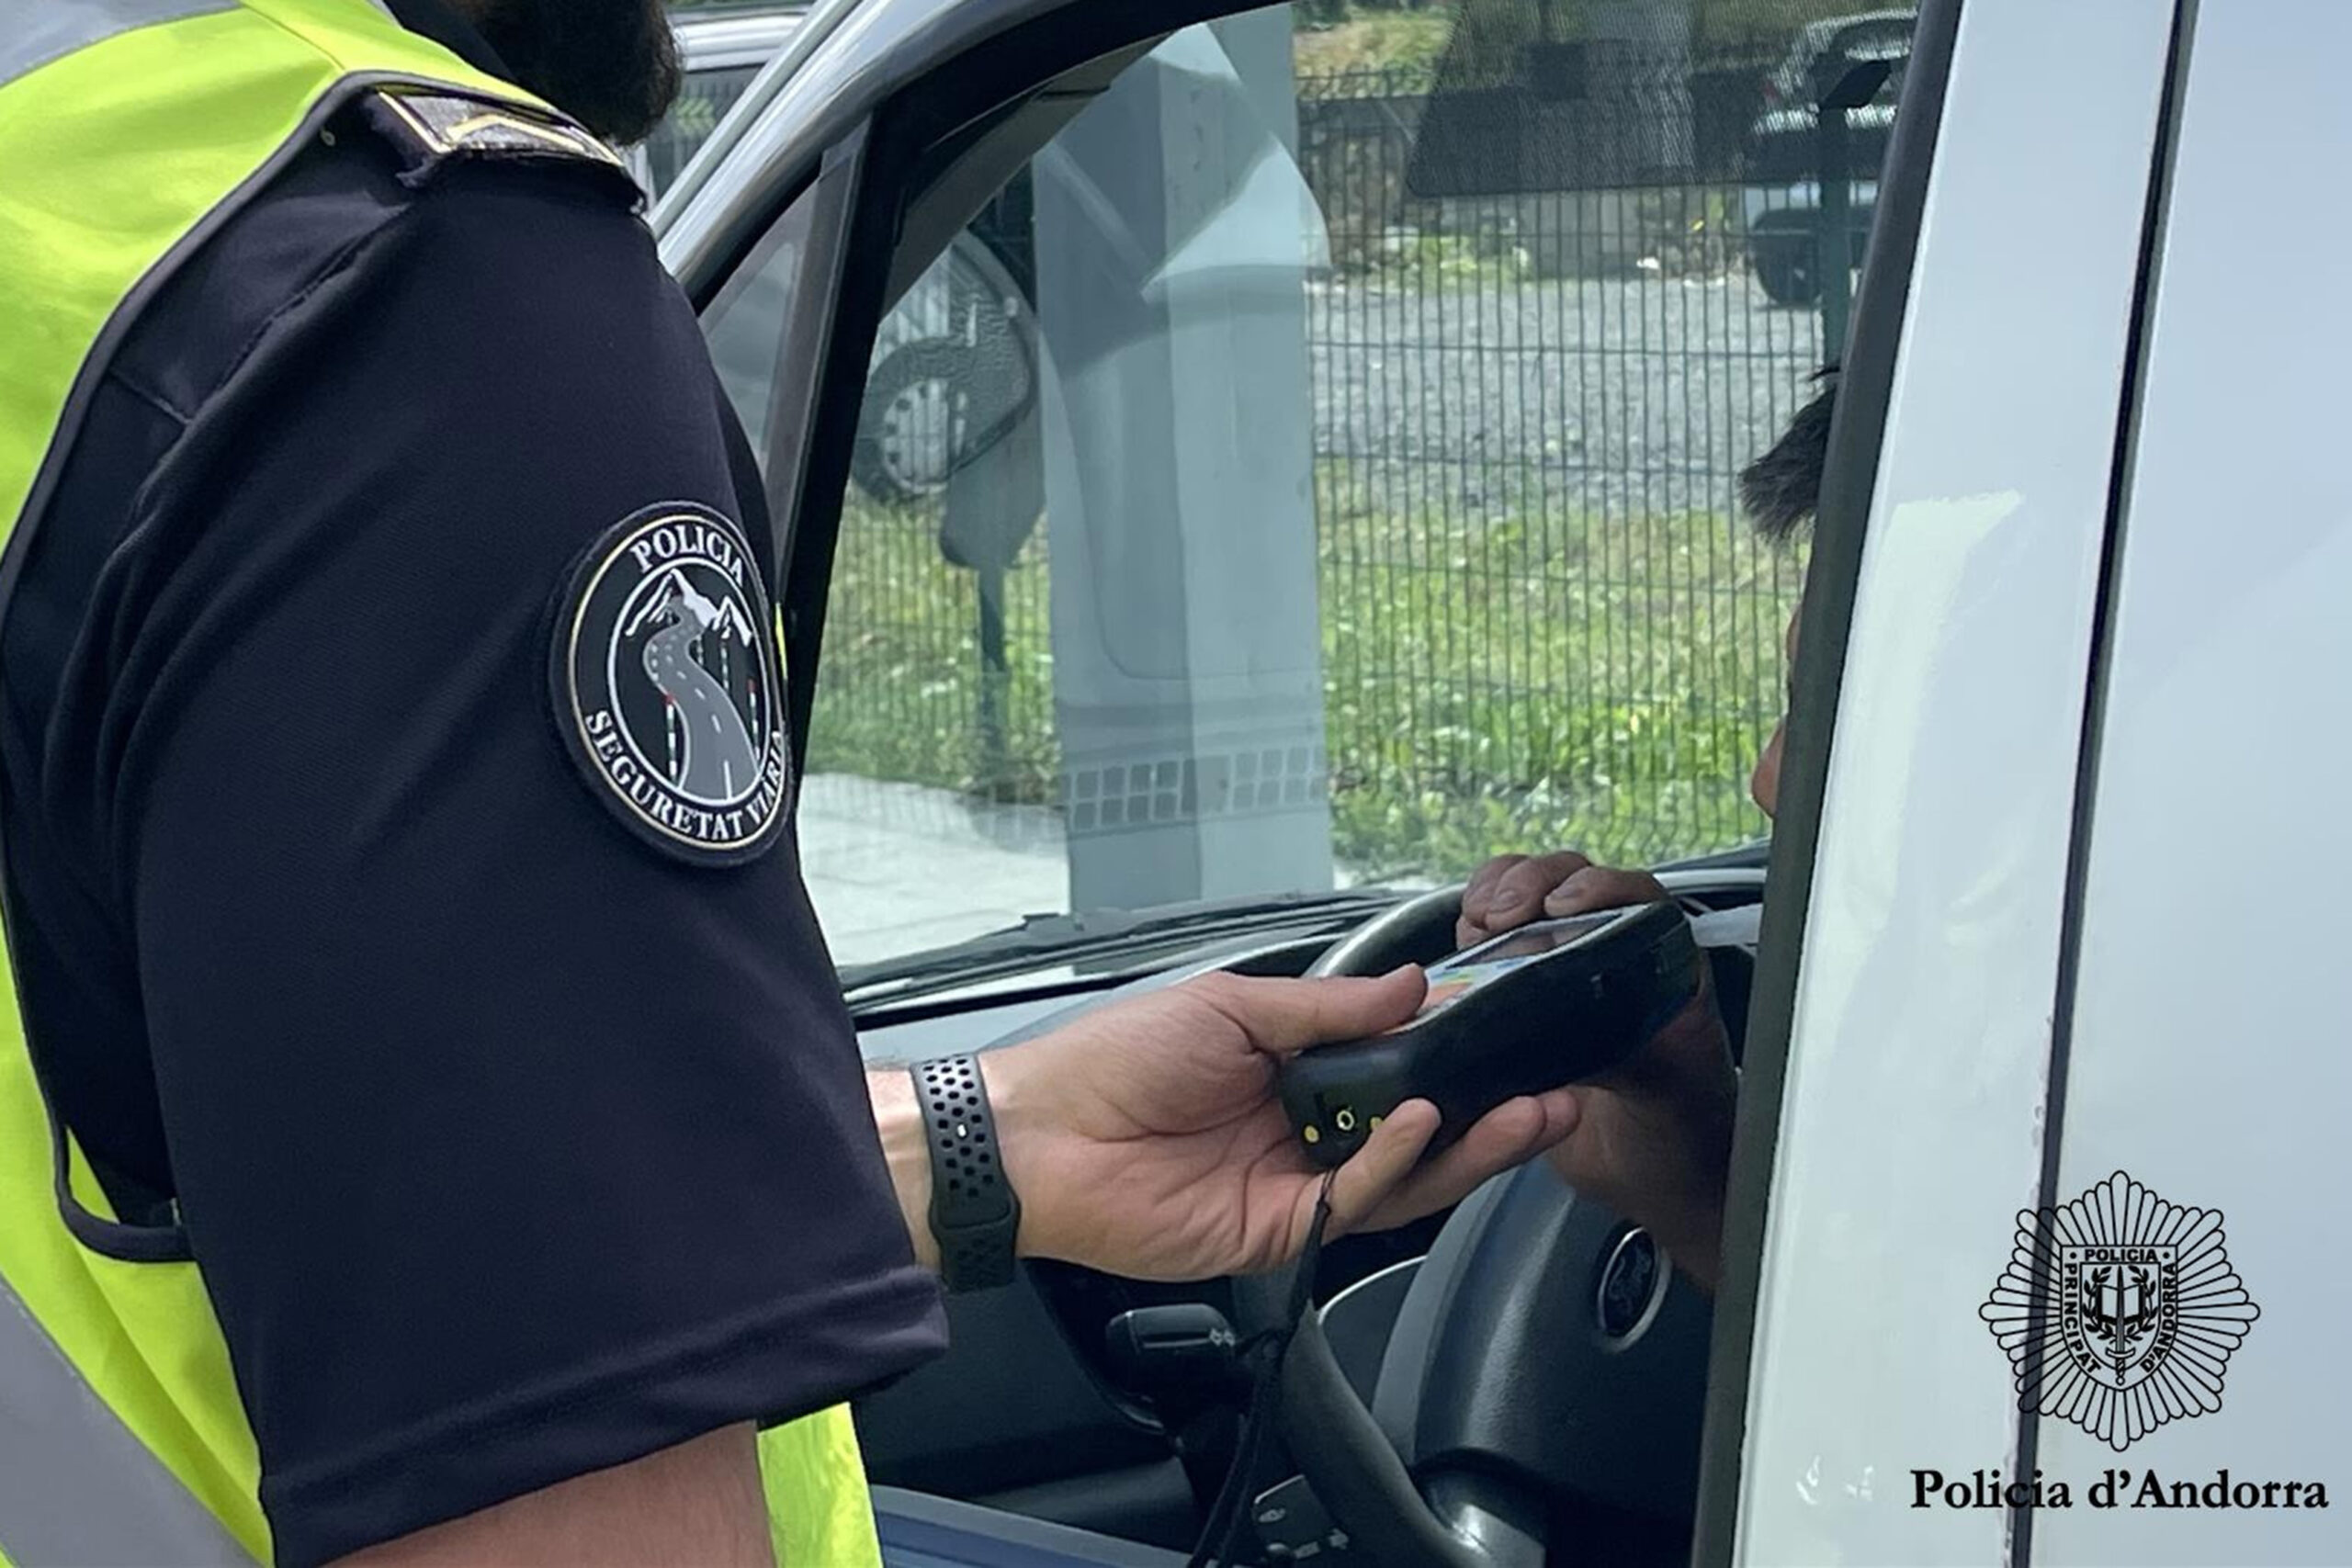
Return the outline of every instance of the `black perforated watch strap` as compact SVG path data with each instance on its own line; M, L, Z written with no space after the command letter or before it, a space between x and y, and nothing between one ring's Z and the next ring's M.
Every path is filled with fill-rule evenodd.
M920 1063L910 1068L923 1121L933 1180L929 1221L941 1252L943 1280L952 1293L1008 1285L1014 1278L1020 1206L1004 1171L984 1081L974 1057L964 1055Z

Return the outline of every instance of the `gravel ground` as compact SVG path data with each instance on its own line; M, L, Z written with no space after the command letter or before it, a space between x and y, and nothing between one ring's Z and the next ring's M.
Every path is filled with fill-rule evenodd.
M1307 331L1315 385L1317 455L1365 463L1403 463L1443 477L1430 501L1467 508L1499 506L1536 490L1577 511L1605 515L1729 509L1733 475L1774 438L1806 394L1804 378L1819 364L1819 312L1774 306L1745 275L1707 279L1553 280L1510 284L1466 278L1442 289L1317 285L1310 298Z

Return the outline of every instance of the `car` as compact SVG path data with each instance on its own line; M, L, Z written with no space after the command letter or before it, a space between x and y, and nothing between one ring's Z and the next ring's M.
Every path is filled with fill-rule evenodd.
M1916 13L1908 9L1876 11L1810 22L1799 28L1788 52L1764 78L1764 107L1749 130L1742 209L1751 265L1758 284L1779 303L1809 305L1821 296L1826 254L1859 266L1876 198L1876 175L1885 154L1899 81L1882 90L1873 79L1863 100L1845 109L1848 199L1843 220L1829 211L1820 171L1821 102L1855 69L1879 67L1898 73L1906 57ZM1843 245L1828 231L1844 228Z
M2333 993L2335 923L2286 894L2345 881L2339 673L2352 660L2352 479L2333 448L2352 312L2309 290L2246 290L2242 238L2298 209L2324 238L2346 221L2308 199L2352 160L2352 129L2326 112L2352 10L2301 4L2283 55L2277 10L2167 0L1924 0L1907 49L1849 337L1781 351L1790 321L1717 279L1538 284L1466 252L1418 292L1387 275L1339 289L1313 264L1329 209L1297 158L1289 14L1199 0L826 0L674 186L655 221L764 462L782 565L802 861L871 1060L977 1050L1193 973L1370 970L1448 951L1459 879L1493 850L1583 846L1666 864L1675 897L1758 927L1715 950L1745 1077L1716 1295L1702 1296L1649 1237L1533 1165L1419 1227L1335 1241L1261 1421L1244 1559L1515 1568L1550 1561L2060 1564L2352 1562L2352 1515L2324 1506L2352 1423L2331 1371L2352 1242L2339 1123L2352 1084ZM1012 1288L952 1300L952 1353L858 1407L888 1549L898 1562L1175 1563L1220 1495L1250 1393L1235 1350L1285 1327L1283 1280L1147 1281L1034 1263ZM1035 320L1036 395L1004 468L967 467L917 504L880 506L854 483L885 325L996 198L1023 181ZM1812 363L1841 360L1774 829L1726 803L1770 713L1724 695L1779 682L1773 643L1795 586L1730 520L1731 475L1781 424ZM934 536L957 513L1022 535L1044 518L975 616Z

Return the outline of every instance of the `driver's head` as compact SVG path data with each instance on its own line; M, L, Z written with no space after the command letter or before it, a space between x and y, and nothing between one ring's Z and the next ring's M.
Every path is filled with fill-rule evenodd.
M1824 389L1795 415L1790 425L1774 445L1742 471L1738 481L1741 504L1760 534L1775 541L1790 541L1809 531L1817 507L1838 381L1837 367L1831 366L1815 377ZM1768 817L1774 815L1787 722L1784 715L1761 752L1750 781L1753 798ZM1785 633L1786 658L1792 669L1798 646L1799 612L1792 610Z
M458 0L458 5L515 75L516 81L602 137L623 145L643 140L664 117L681 84L680 64L662 0Z

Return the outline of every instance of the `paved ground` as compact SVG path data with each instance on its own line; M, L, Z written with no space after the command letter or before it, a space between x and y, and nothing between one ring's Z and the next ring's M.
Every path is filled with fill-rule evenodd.
M1068 862L1059 818L1041 807L989 806L948 790L820 773L803 781L797 819L804 876L837 964L865 963L949 944L1018 923L1025 915L1064 913L1068 908ZM1355 885L1358 874L1341 866L1333 879L1341 889Z
M1310 294L1308 324L1318 455L1370 465L1409 465L1413 502L1425 507L1450 490L1459 504L1476 507L1518 500L1535 483L1573 509L1602 516L1722 510L1730 502L1730 476L1770 444L1807 394L1804 383L1820 358L1819 312L1774 306L1744 273L1709 278L1558 279L1508 285L1473 282L1444 289L1322 286Z
M1068 904L1067 865L1058 818L1040 808L990 807L943 790L820 773L803 780L797 820L805 878L837 964L867 962L956 942L1016 923L1026 914L1061 912Z

